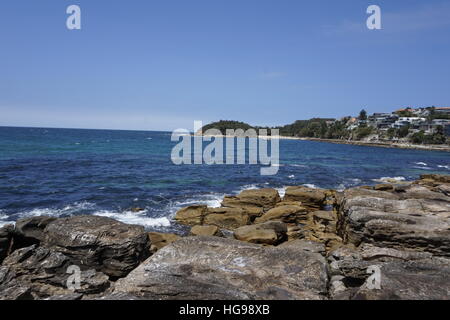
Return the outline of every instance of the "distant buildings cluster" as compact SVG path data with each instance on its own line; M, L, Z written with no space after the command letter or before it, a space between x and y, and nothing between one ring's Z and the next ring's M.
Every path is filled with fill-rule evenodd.
M450 136L450 107L428 107L426 108L410 108L400 109L390 113L375 113L363 119L359 118L350 118L347 123L347 130L353 130L363 125L374 128L381 132L389 130L390 128L399 129L406 127L413 133L422 131L426 134L434 134L438 128L442 126L445 135Z

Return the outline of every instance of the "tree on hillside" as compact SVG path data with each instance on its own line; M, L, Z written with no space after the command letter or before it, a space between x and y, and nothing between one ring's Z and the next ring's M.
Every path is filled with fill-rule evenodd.
M359 120L367 120L367 113L365 109L362 109L359 114Z

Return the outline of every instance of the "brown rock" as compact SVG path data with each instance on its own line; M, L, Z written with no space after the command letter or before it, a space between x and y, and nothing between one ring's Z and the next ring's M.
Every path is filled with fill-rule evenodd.
M391 184L378 184L376 185L375 185L373 189L375 190L386 191L390 191L394 189L393 185Z
M241 192L238 196L239 200L246 203L253 204L256 206L263 207L264 209L268 209L274 207L276 203L281 201L280 197L277 190L268 188L261 189L255 189L245 190Z
M326 194L324 190L318 189L309 188L302 186L292 186L286 188L286 192L284 198L285 201L300 201L304 207L315 209L321 209L324 204L326 198Z
M278 206L268 211L260 217L255 220L256 223L262 223L267 221L272 220L282 221L286 223L297 223L303 221L307 219L307 212L306 208L300 206L290 205L283 206Z
M201 225L203 226L198 225L197 226L193 226L191 229L190 234L194 236L219 236L220 234L220 230L217 226L211 225Z
M286 240L286 235L287 229L285 223L272 221L259 224L250 225L241 227L235 230L234 237L238 240L258 244L275 245L280 243Z
M432 180L436 182L443 183L450 183L450 175L429 174L428 174L422 174L420 177L421 180L426 180L424 179Z
M250 218L248 214L245 210L238 208L209 208L208 213L204 219L204 224L209 225L213 225L221 228L228 229L234 229L246 225L250 223Z
M151 246L150 250L152 254L153 253L167 245L181 238L181 237L175 234L169 233L149 232L149 237L151 242Z
M277 190L273 189L266 188L264 189L254 189L246 190L242 191L239 195L231 197L229 196L224 197L222 204L223 207L239 208L244 209L249 213L252 219L261 215L263 211L274 207L277 203L281 201L280 197Z
M205 205L195 205L193 206L189 206L185 208L180 209L176 214L175 218L179 223L187 225L199 225L203 223L204 217L206 215L207 211L207 206Z

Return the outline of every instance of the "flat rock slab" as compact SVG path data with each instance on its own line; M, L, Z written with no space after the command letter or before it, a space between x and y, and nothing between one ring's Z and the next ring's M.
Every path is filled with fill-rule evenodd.
M130 273L127 277L118 280L115 285L114 293L124 293L147 299L193 299L202 300L225 299L322 299L326 297L328 279L326 261L320 254L311 252L293 247L281 248L265 248L261 246L224 238L212 237L189 237L173 243L163 248Z

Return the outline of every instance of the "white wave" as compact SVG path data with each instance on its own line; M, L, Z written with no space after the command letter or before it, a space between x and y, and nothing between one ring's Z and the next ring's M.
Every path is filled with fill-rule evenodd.
M287 177L291 179L295 178L295 175L290 175Z
M278 192L281 198L283 198L285 194L286 190L286 187L281 187L283 188L275 188Z
M427 166L429 164L422 162L415 162L415 164L423 166Z
M13 225L16 223L13 221L4 221L0 220L0 228L6 225L12 224Z
M93 215L112 218L127 224L141 225L147 227L168 227L171 225L170 220L166 217L153 218L145 215L148 212L145 210L138 212L127 211L123 212L101 211L95 212Z
M249 190L258 189L258 188L257 184L248 184L250 185L245 185L241 187L236 191L235 192L235 193L239 193L245 190Z
M31 210L18 213L19 217L22 218L32 217L39 216L46 216L59 217L65 215L71 215L76 213L82 210L86 210L93 209L96 204L85 201L80 202L76 202L72 204L66 206L62 208L36 208Z
M8 220L9 219L8 215L4 214L2 210L0 210L0 228L4 226L5 225L9 224L13 224L16 222Z
M304 168L309 167L307 165L299 164L291 164L288 166L296 167L300 167Z
M436 167L441 168L450 169L450 165L439 165Z
M304 184L302 185L308 188L317 189L317 186L313 184Z
M412 168L416 169L425 170L432 170L432 168L421 166L413 166Z
M214 194L207 194L195 197L180 201L175 201L170 203L166 208L169 213L169 218L173 218L178 210L185 207L193 205L206 205L209 207L216 208L221 206L222 201L225 194L219 193Z
M372 179L372 181L379 182L390 182L394 181L396 182L403 181L407 180L405 179L407 178L400 176L396 177L382 177L378 179Z

